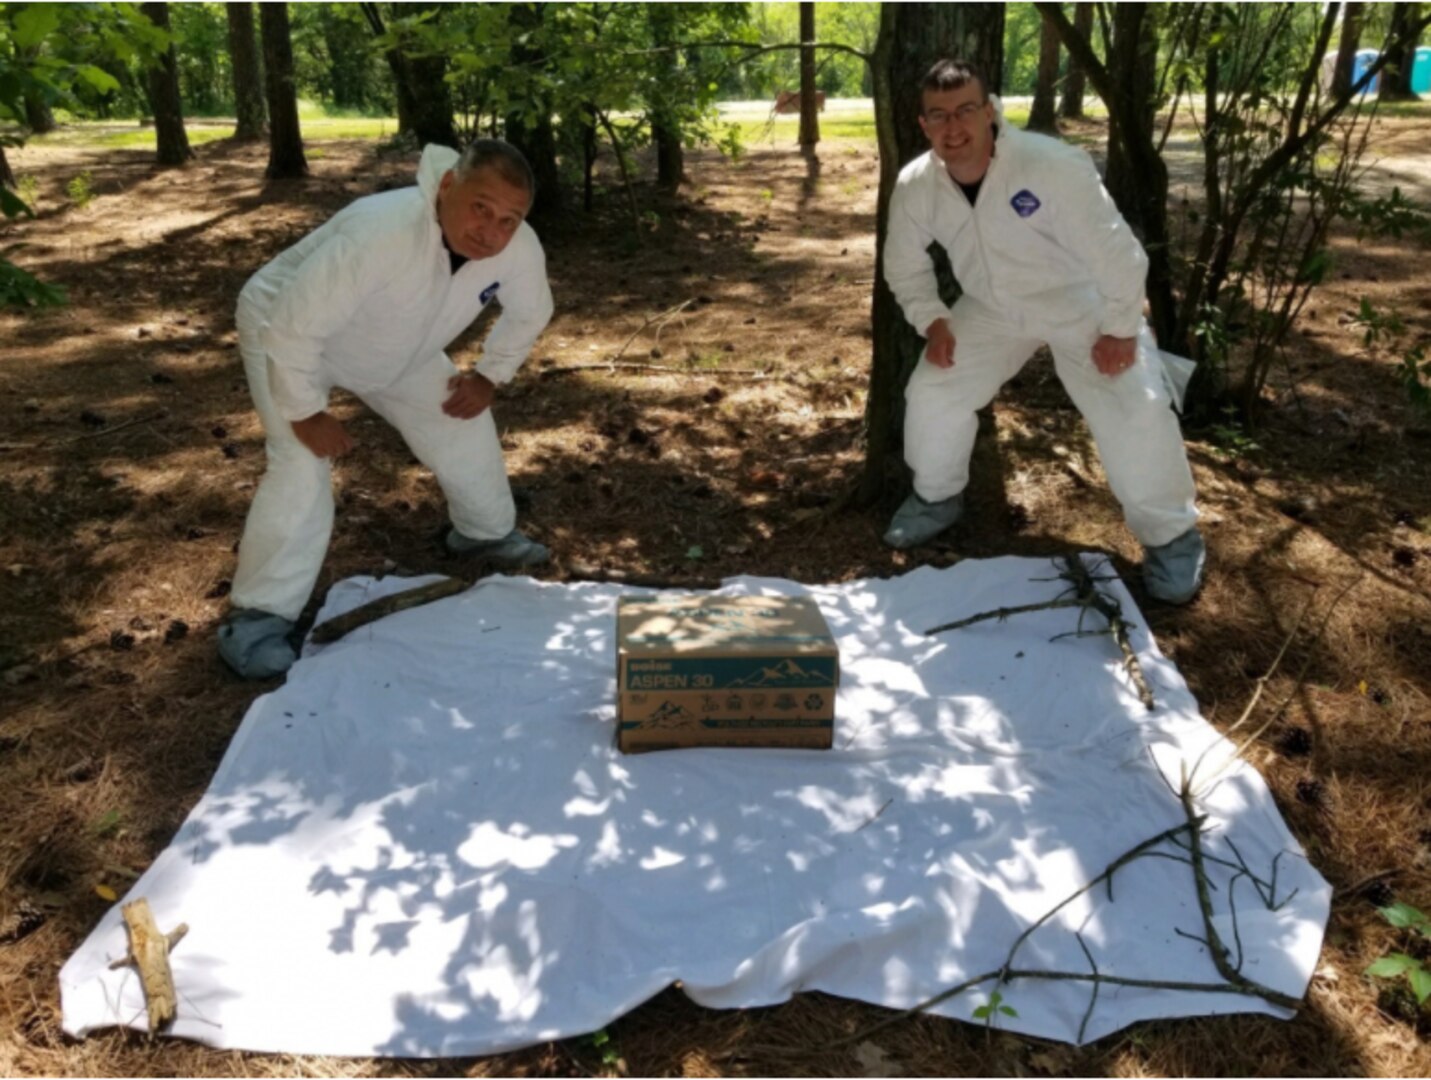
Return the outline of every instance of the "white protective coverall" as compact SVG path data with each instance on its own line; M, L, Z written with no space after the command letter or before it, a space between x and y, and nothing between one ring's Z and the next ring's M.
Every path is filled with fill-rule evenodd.
M435 211L439 181L459 161L457 151L432 144L422 154L417 185L361 198L260 269L241 291L237 313L239 345L254 403L265 428L267 467L247 519L231 594L232 605L296 619L313 590L327 549L334 516L330 461L316 456L299 441L289 424L324 410L333 387L350 390L399 431L414 455L435 474L446 496L454 528L473 539L500 539L514 528L515 512L491 408L466 421L448 416L441 409L457 370L444 351L492 299L500 299L503 312L487 336L477 371L499 386L513 376L553 313L543 250L534 231L524 222L500 255L466 262L454 274Z
M1053 138L1012 129L995 99L998 128L995 152L973 206L932 151L903 168L891 199L883 265L885 276L910 323L922 334L937 319L948 319L955 338L954 367L943 369L921 359L906 388L905 456L913 470L915 491L929 503L948 499L964 490L977 427L976 411L986 405L1043 342L1050 346L1059 377L1090 426L1113 491L1135 536L1149 548L1166 544L1196 525L1195 489L1170 394L1170 374L1142 316L1147 256L1104 188L1088 154ZM1134 365L1115 377L1103 376L1092 363L1092 346L1101 334L1140 338ZM929 244L936 241L946 249L963 294L951 310L939 298Z

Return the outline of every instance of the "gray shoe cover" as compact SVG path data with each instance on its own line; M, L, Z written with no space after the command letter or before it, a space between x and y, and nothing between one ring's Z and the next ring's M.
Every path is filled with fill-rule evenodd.
M501 539L487 540L472 539L453 529L448 532L445 543L448 550L455 554L476 556L502 568L515 568L541 565L549 560L550 552L547 547L529 538L519 530L515 529Z
M1202 586L1207 550L1198 529L1192 528L1167 544L1156 547L1145 547L1143 574L1145 586L1153 597L1168 604L1179 605L1189 602Z
M936 502L929 502L912 492L894 515L889 528L883 538L884 544L897 549L907 549L928 541L960 520L963 516L964 500L962 492L947 499Z
M285 673L298 658L289 638L295 624L291 621L270 613L253 609L234 609L218 629L218 650L222 659L240 676L249 679L266 679Z

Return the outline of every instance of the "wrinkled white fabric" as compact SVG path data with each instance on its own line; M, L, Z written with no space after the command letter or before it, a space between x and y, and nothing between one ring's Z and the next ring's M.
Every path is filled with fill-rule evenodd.
M185 921L191 930L172 957L180 1005L174 1034L222 1047L297 1053L416 1056L481 1054L595 1030L677 980L707 1007L761 1006L813 989L902 1008L1003 963L1018 935L1132 847L1186 820L1165 781L1203 756L1208 853L1276 882L1275 911L1224 862L1210 864L1218 931L1231 942L1234 895L1245 975L1300 996L1314 968L1331 892L1289 835L1261 778L1202 719L1181 677L1144 630L1130 594L1114 580L1159 707L1143 709L1106 638L1050 638L1076 627L1075 611L1042 611L927 638L927 627L980 611L1049 599L1061 589L1046 561L1007 558L821 587L748 577L729 580L725 593L808 594L817 600L840 647L842 674L833 751L698 749L625 757L614 748L614 585L562 585L493 576L461 595L376 622L300 659L283 687L252 705L204 798L130 894L147 897L163 930ZM1217 983L1206 948L1176 932L1204 934L1190 868L1170 858L1145 858L1120 870L1112 887L1083 894L1025 941L1013 966L1087 972L1077 932L1106 976ZM126 947L117 904L60 972L65 1031L78 1035L112 1024L144 1026L143 999L134 973L107 969ZM1104 986L1082 1036L1092 1041L1139 1019L1275 1009L1245 995ZM1002 1028L1076 1041L1091 997L1087 983L1018 981L1000 991L1018 1017L999 1016ZM330 593L323 618L418 581L351 579ZM966 1021L992 989L985 983L935 1010Z
M447 147L428 146L421 159L417 185L360 199L258 271L240 294L237 317L239 344L253 402L264 425L267 467L247 519L231 593L233 605L296 619L313 591L330 538L334 511L330 462L314 455L296 438L289 423L325 409L333 386L347 388L399 430L414 455L434 472L447 499L453 527L473 539L498 539L512 530L516 517L491 408L472 420L457 420L441 412L455 368L444 350L494 297L503 311L489 333L477 369L498 385L512 377L553 313L541 243L525 222L504 251L492 259L470 261L453 273L434 210L438 183L459 157Z
M955 336L954 367L942 370L920 358L906 387L905 455L919 496L933 503L954 496L966 487L979 409L985 407L1043 343L1050 346L1059 378L1088 422L1113 491L1135 536L1147 547L1165 544L1196 525L1195 488L1172 404L1180 404L1189 362L1158 351L1142 315L1147 256L1105 189L1087 152L1051 138L1018 130L1006 123L995 97L999 125L995 153L973 206L931 151L904 167L891 198L887 238L882 255L885 275L910 324L922 334L937 320L947 320ZM1134 366L1113 378L1098 373L1090 358L1094 341L1102 335L1139 338ZM940 300L929 246L935 242L946 250L963 294L951 310Z

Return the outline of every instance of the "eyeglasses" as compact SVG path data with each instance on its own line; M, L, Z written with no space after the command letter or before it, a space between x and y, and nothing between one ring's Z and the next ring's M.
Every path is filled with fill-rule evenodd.
M925 122L928 126L935 128L944 127L952 120L962 124L967 124L979 113L984 109L987 102L979 103L967 102L951 112L940 109L931 109L923 114Z

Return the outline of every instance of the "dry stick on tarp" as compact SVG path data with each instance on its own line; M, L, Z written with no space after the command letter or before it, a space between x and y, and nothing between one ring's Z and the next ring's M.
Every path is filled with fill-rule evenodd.
M123 906L122 914L129 938L129 954L110 965L111 970L130 965L137 969L145 998L150 1035L164 1030L176 1015L177 1001L169 955L188 931L187 924L181 924L166 935L159 930L147 900L140 898Z
M620 370L643 371L699 377L719 375L747 377L760 379L770 377L769 371L765 369L719 368L688 368L632 362L609 361L557 366L543 369L540 376L544 377L589 370L612 371Z
M1022 932L1011 947L1002 966L973 976L914 1006L827 1046L831 1049L859 1043L891 1025L924 1012L979 985L993 981L996 988L1020 980L1071 981L1092 983L1096 992L1103 985L1211 993L1230 993L1260 998L1270 1003L1294 1011L1300 1006L1299 1000L1245 977L1232 962L1213 925L1214 915L1200 835L1207 819L1194 811L1193 794L1185 781L1179 799L1187 819L1142 842L1111 861L1102 873L1065 898ZM1071 902L1104 883L1111 902L1113 877L1120 869L1141 858L1165 855L1152 849L1167 841L1181 846L1185 839L1190 858L1185 860L1192 869L1207 945L1223 982L1126 978L1100 973L1089 954L1091 972L1072 972L1012 967L1017 952L1029 936ZM1081 1043L1096 1000L1091 1002L1080 1026L1078 1037ZM1235 927L1237 914L1234 907L1229 910ZM760 1048L779 1053L778 1047Z
M461 578L448 577L427 585L375 599L319 625L312 630L310 640L316 644L330 644L356 629L392 614L448 597L468 588L469 583Z
M1151 712L1157 705L1128 637L1128 627L1122 616L1120 603L1098 590L1093 576L1077 555L1065 555L1058 558L1064 569L1059 576L1069 582L1074 592L1073 596L1061 596L1049 601L991 610L925 630L926 636L969 626L979 622L994 619L1002 621L1013 615L1035 611L1071 608L1097 611L1109 623L1106 632L1113 636L1124 657L1124 666L1144 706Z

